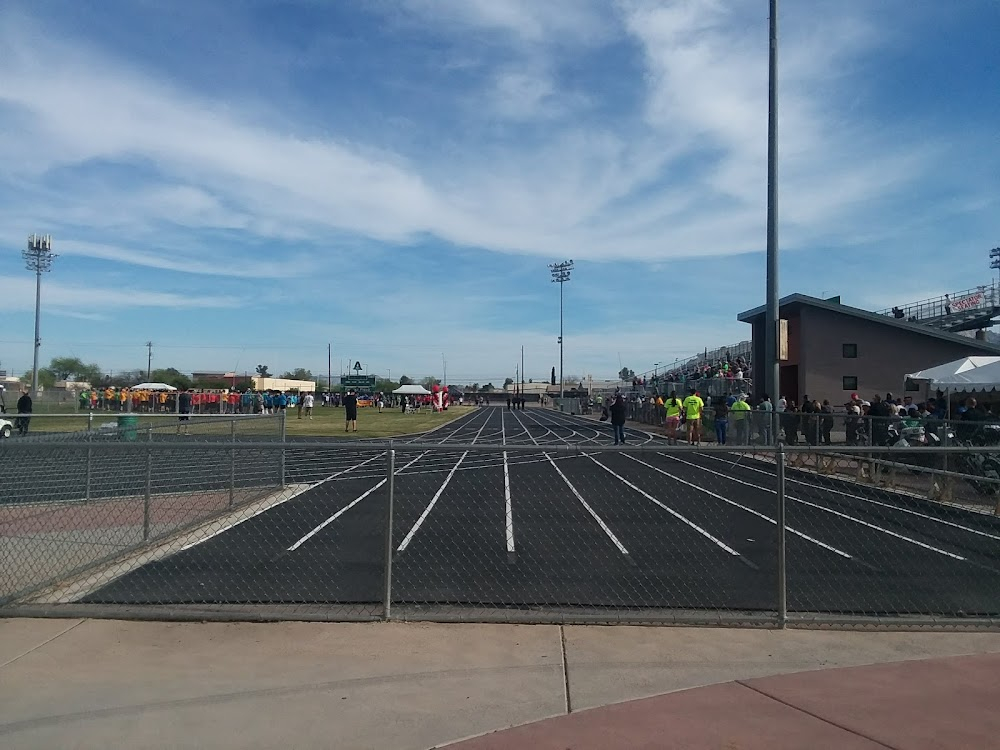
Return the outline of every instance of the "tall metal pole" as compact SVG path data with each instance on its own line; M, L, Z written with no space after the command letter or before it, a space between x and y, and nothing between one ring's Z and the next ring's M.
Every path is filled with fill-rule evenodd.
M524 363L524 348L522 344L521 349L521 366L520 370L521 386L521 391L522 399L524 396L524 384L525 380Z
M328 342L328 371L327 392L330 392L332 389L332 344Z
M777 95L778 13L778 0L770 0L769 37L769 88L767 229L766 294L764 372L765 390L776 403L780 395L780 323L778 270L778 235L777 218L778 206L777 141L778 105Z
M560 373L559 377L560 395L561 400L565 398L564 391L563 357L563 339L564 335L563 326L563 289L564 283L560 282L559 286L560 290L560 331L559 335L560 357Z
M550 264L549 268L552 276L552 281L559 284L560 288L560 331L558 340L560 351L560 375L559 379L560 393L560 399L564 398L563 350L563 340L564 336L563 327L563 287L564 283L570 280L571 271L573 270L573 261L569 260L560 263Z
M56 256L51 252L52 244L51 235L39 235L31 234L28 239L27 248L21 253L28 270L35 272L36 278L35 322L34 335L34 347L31 390L32 395L36 395L38 390L39 352L41 344L40 333L40 303L41 273L50 271L52 262Z
M146 344L148 351L147 377L147 381L151 379L151 369L152 351L153 341L147 341Z

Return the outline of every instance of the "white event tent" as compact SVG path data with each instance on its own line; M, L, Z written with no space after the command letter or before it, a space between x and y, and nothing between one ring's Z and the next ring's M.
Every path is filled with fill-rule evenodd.
M940 390L955 391L989 391L1000 387L1000 356L971 356L906 375L906 379L927 384Z
M403 385L392 391L393 394L402 395L429 395L432 393L421 385L417 384L406 384L408 385Z

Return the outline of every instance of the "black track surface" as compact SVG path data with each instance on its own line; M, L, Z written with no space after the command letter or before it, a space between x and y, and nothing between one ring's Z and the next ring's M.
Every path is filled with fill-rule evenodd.
M426 452L404 443L397 444L393 532L393 602L411 604L450 604L497 607L561 606L775 611L777 596L777 484L773 462L740 454L672 452L661 437L627 429L628 444L662 448L662 452L544 454L545 445L603 446L611 442L610 428L592 420L539 410L513 411L487 406L418 439L446 446ZM288 461L290 481L316 485L292 499L184 551L132 571L89 595L84 601L110 603L335 603L377 607L383 594L387 502L386 461L381 452L358 453L332 447L328 450L291 449ZM789 611L871 614L997 615L1000 611L1000 519L848 482L787 470L787 575ZM480 453L446 449L449 444L539 445L538 452Z

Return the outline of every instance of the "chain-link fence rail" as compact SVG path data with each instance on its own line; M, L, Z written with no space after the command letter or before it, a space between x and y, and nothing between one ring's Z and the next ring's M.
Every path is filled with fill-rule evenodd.
M820 471L815 462L902 464L913 449L886 448L876 457L869 446L687 447L627 432L639 445L599 445L600 433L574 445L557 442L569 433L536 419L518 422L522 430L493 433L489 416L448 439L470 442L189 441L16 442L0 446L0 459L14 470L14 492L0 501L0 600L5 614L281 619L388 619L528 622L685 623L755 626L854 624L884 626L995 628L1000 626L1000 519L971 507L883 483L859 483L846 472ZM993 451L983 447L920 448L955 467ZM90 500L80 492L80 474L90 455ZM956 482L982 481L954 470Z
M170 439L175 436L179 439L207 439L265 440L281 438L283 414L233 415L152 413L125 412L121 413L84 412L77 414L8 414L3 417L11 423L11 436L12 440L73 441L82 439L97 441L144 441Z

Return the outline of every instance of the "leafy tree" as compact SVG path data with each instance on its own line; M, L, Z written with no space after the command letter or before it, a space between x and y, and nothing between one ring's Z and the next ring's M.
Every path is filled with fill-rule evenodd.
M310 370L303 368L297 368L292 371L287 371L280 376L281 378L286 379L309 381L314 381L317 379Z
M488 393L494 391L495 389L491 382L484 385L479 389L483 392Z
M181 390L185 390L191 387L191 379L187 376L174 368L160 368L152 371L150 377L152 382L161 382L175 387Z
M51 360L48 369L55 374L57 380L68 380L83 381L99 385L104 379L100 366L94 363L86 364L77 357L56 357Z
M56 380L59 379L53 371L48 368L39 368L39 377L38 382L40 387L46 388L50 388L54 387ZM26 386L31 384L33 371L29 370L22 376L22 381Z
M478 381L477 383L473 383L470 387L470 390L474 392L478 392L480 389Z
M375 384L375 390L379 392L388 393L396 389L399 385L396 382L383 378L376 377Z
M264 364L258 364L255 369L258 376L262 378L272 377L268 369L268 365Z
M529 385L531 383L533 383L533 381L530 377L528 380Z
M507 377L504 382L505 387L513 384L514 382L513 378L509 377Z
M408 385L414 382L408 377L402 374L399 379L399 385Z
M426 389L430 390L435 385L439 385L440 381L433 377L429 376L422 379L421 383Z
M620 379L624 381L634 379L635 375L634 371L626 367L623 367L618 374Z
M551 385L555 385L557 384L556 377L556 371L554 365L551 370L551 376L550 383Z

